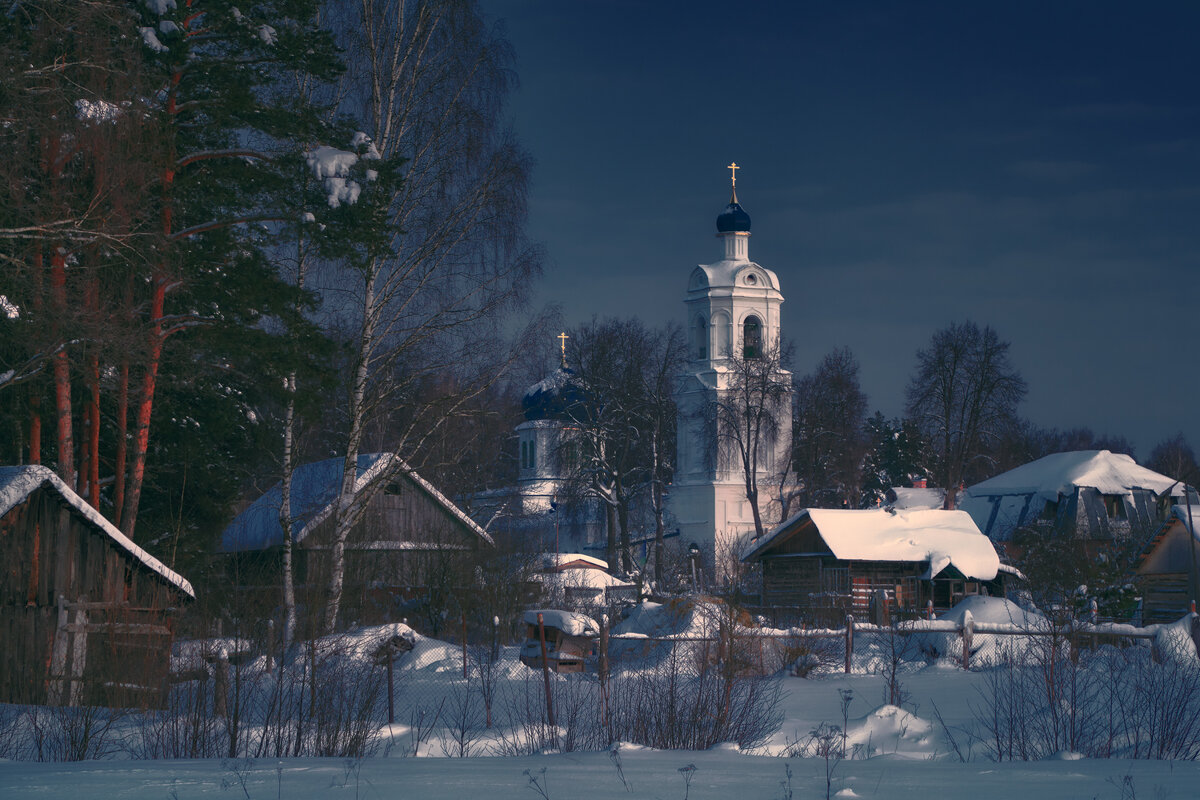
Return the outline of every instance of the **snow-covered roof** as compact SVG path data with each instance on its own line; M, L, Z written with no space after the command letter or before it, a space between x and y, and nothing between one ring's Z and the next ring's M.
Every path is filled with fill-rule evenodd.
M44 487L52 490L76 513L93 525L146 567L191 597L196 597L192 585L185 579L131 541L101 514L72 490L49 468L39 465L0 467L0 518L40 488Z
M1096 488L1101 494L1126 494L1133 488L1147 489L1159 495L1177 486L1176 480L1138 465L1130 455L1114 453L1107 450L1087 450L1059 453L1049 455L969 487L966 491L967 496L988 496L1037 494L1048 500L1055 500L1060 494L1070 494L1078 487ZM1183 489L1178 486L1178 493L1182 495Z
M599 634L599 625L595 620L583 614L569 611L554 609L535 609L524 612L523 619L526 624L537 625L537 617L539 613L543 615L543 626L557 629L570 636L594 636Z
M344 458L334 458L299 466L293 471L290 503L294 541L299 542L334 511L341 484ZM267 549L283 544L284 532L279 520L279 512L282 501L282 485L276 484L236 517L223 533L220 548L221 552L241 552ZM452 502L415 472L401 459L388 452L358 455L355 492L361 492L372 482L390 474L405 474L433 500L488 544L493 544L491 537Z
M543 569L561 569L570 564L579 562L601 570L608 570L608 563L601 559L581 553L544 553L541 557ZM588 568L580 566L584 569Z
M896 494L896 500L892 505L897 510L940 509L944 507L945 490L940 488L925 488L893 487L892 491Z
M635 585L619 579L599 570L586 568L570 568L551 573L537 573L531 577L540 582L546 589L554 591L569 589L592 589L600 592L611 587L629 587Z
M915 510L892 513L885 510L805 509L777 527L746 556L745 560L754 559L774 544L788 537L807 515L836 559L854 561L929 562L929 568L923 578L933 578L951 564L969 579L994 580L999 568L999 558L991 541L981 533L969 514L955 510Z

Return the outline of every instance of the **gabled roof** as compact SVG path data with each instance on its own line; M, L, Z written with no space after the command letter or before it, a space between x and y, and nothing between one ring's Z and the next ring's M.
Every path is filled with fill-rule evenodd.
M293 472L290 502L294 541L299 542L334 512L341 485L344 458L335 458L299 466ZM276 484L236 517L223 533L220 548L220 552L242 552L268 549L283 544L284 532L279 520L279 511L282 504L282 484ZM415 486L459 521L469 530L489 545L494 544L490 536L451 501L414 471L408 464L398 457L387 453L359 454L355 493L361 492L373 482L383 480L395 475L404 475L411 479Z
M192 585L185 579L131 541L101 514L71 489L49 468L39 465L0 467L0 517L4 516L39 489L44 488L57 494L68 507L146 567L191 597L196 597Z
M1160 495L1176 486L1178 481L1137 464L1132 457L1104 450L1087 450L1051 454L969 487L966 491L967 496L989 496L1037 494L1052 501L1062 494L1070 494L1078 487L1096 488L1101 494L1124 494L1135 488L1146 489Z
M935 509L903 511L892 513L885 510L805 509L771 531L743 560L756 560L800 530L810 520L835 558L840 560L894 562L928 562L929 566L925 578L932 578L949 566L953 566L966 577L987 580L994 579L999 569L999 559L991 541L984 536L966 512Z

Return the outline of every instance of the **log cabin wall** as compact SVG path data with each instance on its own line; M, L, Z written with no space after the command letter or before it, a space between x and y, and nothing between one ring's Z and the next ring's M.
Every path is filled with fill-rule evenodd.
M477 532L408 477L401 474L372 498L346 540L342 608L347 617L364 623L389 621L399 603L421 594L432 585L443 587L469 584L477 552L486 545ZM235 554L229 563L242 612L270 618L280 604L281 547L267 551ZM296 549L295 572L297 598L305 613L304 625L318 618L327 598L329 577L329 549L335 522L332 514L304 535Z
M4 566L0 582L0 701L31 704L77 703L158 705L169 661L172 610L183 598L178 590L114 542L105 532L72 511L56 493L40 487L0 519L0 559Z

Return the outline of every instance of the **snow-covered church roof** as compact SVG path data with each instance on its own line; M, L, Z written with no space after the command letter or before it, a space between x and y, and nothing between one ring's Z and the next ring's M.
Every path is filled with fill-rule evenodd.
M903 511L892 513L882 509L857 510L851 509L805 509L772 530L743 560L754 560L798 530L809 519L835 558L850 561L928 562L929 567L924 577L929 580L951 565L966 577L982 580L993 580L999 570L999 558L991 541L982 534L969 515L963 511L934 509Z
M39 465L0 467L0 517L4 516L40 488L46 488L58 495L71 510L89 522L121 548L152 571L191 597L196 597L191 583L135 544L101 514L71 489L50 468Z
M299 542L333 512L341 486L344 458L334 458L299 466L293 471L290 504L294 541ZM221 552L242 552L267 549L284 544L284 532L279 520L279 511L282 504L282 485L277 483L234 519L223 533L220 548ZM440 505L488 544L493 544L491 537L450 500L420 476L400 458L387 452L358 455L355 492L361 492L370 484L389 475L402 474L407 476L436 503Z
M528 388L522 400L523 411L526 421L555 420L570 421L587 419L594 404L594 398L574 371L564 364L542 380Z

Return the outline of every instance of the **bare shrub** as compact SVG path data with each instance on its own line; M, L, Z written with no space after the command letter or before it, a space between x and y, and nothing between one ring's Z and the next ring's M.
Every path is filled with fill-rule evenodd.
M721 742L735 742L744 749L760 745L777 729L783 717L779 707L780 689L778 680L738 671L740 660L738 647L728 650L734 657L714 664L677 644L656 664L638 668L628 668L615 673L610 682L609 724L611 739L632 742L661 749L706 749Z
M478 692L470 681L465 681L462 685L454 687L449 696L445 716L447 727L447 734L440 744L443 756L464 758L472 755L473 748L483 733L484 714Z
M128 744L130 756L137 759L216 758L222 755L220 721L212 714L211 697L205 680L194 680L178 683L169 693L167 710L150 711L138 717L136 729Z
M1010 660L986 672L978 703L970 704L987 755L994 760L1036 760L1064 750L1095 758L1116 757L1192 760L1200 758L1200 666L1194 658L1168 658L1157 664L1148 647L1104 647L1094 651L1074 651L1061 636L1047 636L1027 661Z
M558 729L551 725L547 716L544 690L540 679L534 680L534 673L530 671L523 682L511 684L503 694L501 706L505 724L499 734L499 740L496 746L497 755L508 756L518 756L558 750Z
M123 710L92 706L61 707L31 706L25 711L25 720L28 727L29 745L28 755L31 760L46 762L79 761L105 758L120 750L121 742L117 730L118 724L127 713Z

